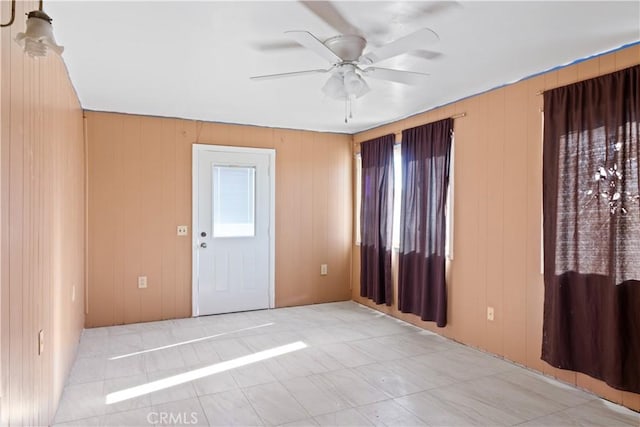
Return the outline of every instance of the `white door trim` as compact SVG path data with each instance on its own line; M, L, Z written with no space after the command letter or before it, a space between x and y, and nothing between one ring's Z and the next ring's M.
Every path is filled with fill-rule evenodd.
M198 222L198 200L199 196L198 175L198 154L203 151L218 152L231 152L253 154L267 154L269 157L269 184L270 189L269 200L270 205L269 234L269 308L275 308L275 161L276 149L255 148L199 144L193 143L192 150L192 224L191 228L192 242L192 316L195 317L199 316L198 267L198 259L197 255L198 247L198 238L195 227Z

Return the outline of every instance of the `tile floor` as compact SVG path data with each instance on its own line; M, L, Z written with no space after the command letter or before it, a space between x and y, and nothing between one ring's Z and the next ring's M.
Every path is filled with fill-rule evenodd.
M335 426L381 425L392 426L450 426L483 425L561 426L565 425L640 426L640 414L486 354L440 337L351 302L240 313L84 330L77 357L63 394L55 420L58 426L242 425Z

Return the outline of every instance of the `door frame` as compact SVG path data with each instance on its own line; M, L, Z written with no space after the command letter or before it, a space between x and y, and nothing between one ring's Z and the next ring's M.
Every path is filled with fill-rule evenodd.
M198 165L199 154L206 151L214 152L253 154L266 154L269 158L268 178L270 191L269 198L269 226L268 230L269 248L269 308L275 308L275 183L275 161L276 149L228 146L193 143L192 146L192 224L191 228L192 242L192 317L199 317L198 260L198 239L196 231L196 227L198 223L198 204L199 200Z

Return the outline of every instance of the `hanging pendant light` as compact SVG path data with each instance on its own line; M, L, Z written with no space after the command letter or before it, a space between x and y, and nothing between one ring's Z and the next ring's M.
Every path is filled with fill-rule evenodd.
M42 9L42 2L40 2L40 9L28 13L28 17L26 23L26 29L24 33L18 33L15 40L23 49L25 53L32 57L45 57L50 50L61 56L64 48L58 45L55 40L51 24L52 20Z

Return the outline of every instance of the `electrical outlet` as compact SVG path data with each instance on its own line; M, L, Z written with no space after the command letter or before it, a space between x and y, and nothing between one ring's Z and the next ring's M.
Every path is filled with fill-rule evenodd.
M490 321L494 321L494 308L492 307L487 307L487 319Z
M328 268L327 264L321 264L320 274L323 275L323 276L328 274Z
M188 226L186 225L181 225L177 226L177 235L180 236L187 236L188 234Z
M147 276L139 276L138 279L138 288L141 289L147 288Z
M43 353L44 349L44 331L42 330L40 330L38 336L38 355L40 355Z

